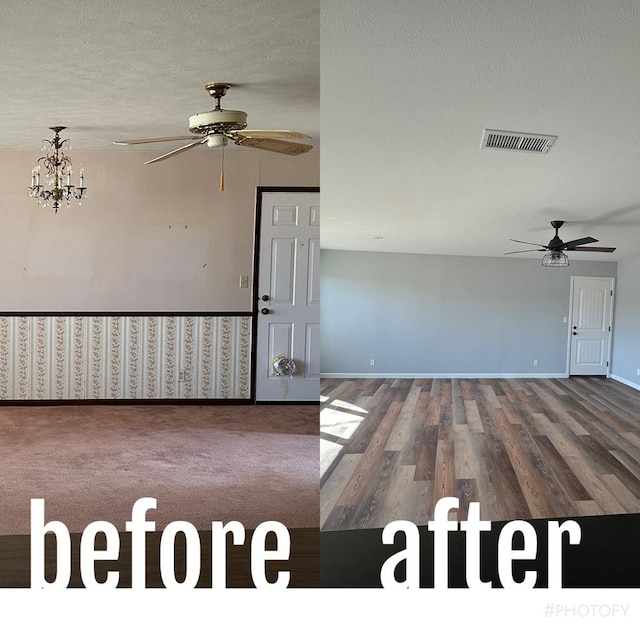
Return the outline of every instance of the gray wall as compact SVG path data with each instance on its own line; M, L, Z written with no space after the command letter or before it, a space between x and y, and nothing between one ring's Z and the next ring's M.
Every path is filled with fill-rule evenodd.
M569 313L571 275L616 276L617 264L613 262L574 261L569 268L542 268L538 259L483 258L389 253L323 250L321 276L322 370L324 375L482 375L534 374L563 375L566 371L568 325L562 321Z
M615 327L613 343L612 368L612 377L635 386L640 385L640 377L636 373L640 365L640 280L637 276L640 272L640 257L621 261L618 266L618 281L615 302Z

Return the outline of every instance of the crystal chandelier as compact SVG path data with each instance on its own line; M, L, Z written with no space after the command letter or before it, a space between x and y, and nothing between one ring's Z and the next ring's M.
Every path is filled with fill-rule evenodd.
M79 177L79 186L72 185L72 167L71 160L64 152L70 148L70 140L60 140L59 133L67 127L58 126L49 128L56 133L52 140L43 140L42 150L47 154L39 158L32 171L31 184L29 191L29 196L36 199L42 207L52 206L56 213L62 201L69 207L72 200L78 200L79 205L86 196L87 189L84 185L84 168L80 166ZM42 180L45 184L41 184L41 173L43 176Z

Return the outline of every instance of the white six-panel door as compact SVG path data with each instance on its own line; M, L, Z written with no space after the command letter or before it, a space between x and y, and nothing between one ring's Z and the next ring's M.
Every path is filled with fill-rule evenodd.
M574 276L572 280L572 294L570 336L570 358L569 375L608 375L609 366L612 324L612 311L614 278L596 277Z
M320 265L320 217L319 192L262 192L260 231L256 360L256 401L318 401L320 372L320 299L319 269ZM272 364L279 356L293 360L296 369L293 375L278 375Z

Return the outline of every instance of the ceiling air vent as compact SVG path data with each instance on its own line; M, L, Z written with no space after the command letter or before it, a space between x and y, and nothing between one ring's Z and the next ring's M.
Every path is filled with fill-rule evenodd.
M557 138L557 136L540 134L535 134L487 129L485 128L481 145L481 148L499 149L535 153L547 153Z

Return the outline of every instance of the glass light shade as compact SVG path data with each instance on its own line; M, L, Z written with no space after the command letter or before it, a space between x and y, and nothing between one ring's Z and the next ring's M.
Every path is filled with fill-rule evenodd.
M541 263L543 267L565 267L569 266L569 260L567 256L561 251L552 251L545 254L543 258Z

